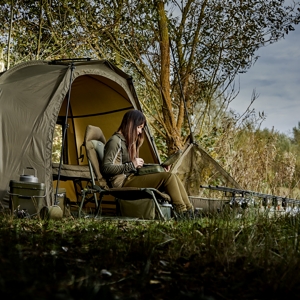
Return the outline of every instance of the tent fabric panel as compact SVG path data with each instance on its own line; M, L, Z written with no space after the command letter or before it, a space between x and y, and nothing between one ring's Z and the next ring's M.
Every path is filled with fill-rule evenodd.
M14 72L4 73L0 79L0 104L1 108L0 115L1 122L0 171L1 182L0 183L0 198L2 198L6 192L10 180L18 180L20 175L25 167L33 167L38 170L38 176L44 173L45 150L41 144L44 140L44 145L46 144L44 135L47 131L47 127L43 119L43 115L47 106L50 101L53 90L57 89L60 83L62 82L66 72L66 67L52 68L48 69L45 65L41 64L36 66L29 64L22 67L18 67L18 72ZM39 178L40 182L44 179Z
M127 95L135 108L137 109L141 109L141 107L137 97L135 93L133 93L134 89L132 82L131 77L107 61L101 61L97 64L92 62L88 62L85 66L81 65L75 66L74 78L81 75L98 76L102 76L108 80L112 81L108 83L112 85L111 87L120 91L124 90L123 95Z
M230 174L226 171L203 149L199 145L195 144L187 144L179 160L175 164L172 168L172 172L177 174L182 181L187 191L189 196L202 196L202 190L199 185L220 185L231 186L235 188L241 188L239 184L232 178Z
M120 86L114 88L115 82L112 81L99 76L98 75L96 80L95 77L87 76L80 76L73 82L71 92L71 98L72 116L75 117L87 115L91 115L97 113L103 113L108 111L112 111L132 106L131 101L128 96L123 89L120 88Z
M46 66L46 68L49 64L49 62L39 60L41 61L32 61L21 63L6 71L1 74L0 79L0 84L1 84L3 79L4 81L8 80L11 80L11 78L17 78L22 71L23 69L31 67L31 70L35 70L33 69L37 66ZM54 69L66 69L66 66L59 66Z
M112 112L128 109L130 107L134 108L133 104L129 98L120 96L120 94L115 92L115 90L110 89L107 87L102 85L100 82L92 88L91 88L89 84L79 85L77 79L72 85L70 101L70 108L68 118L76 118L93 116L105 114ZM64 117L66 113L66 109L67 99L65 99L60 109L59 116ZM91 92L91 96L87 97L86 95L81 96L80 94L86 87L87 85ZM100 93L97 89L101 89ZM75 84L77 84L77 89Z

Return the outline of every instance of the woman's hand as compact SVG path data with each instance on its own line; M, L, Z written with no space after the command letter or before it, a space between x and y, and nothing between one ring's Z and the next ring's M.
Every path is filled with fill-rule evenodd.
M144 162L145 161L141 158L135 158L133 162L133 163L136 169L137 168L141 168L143 166Z
M164 167L164 170L167 172L169 172L171 168L171 165Z

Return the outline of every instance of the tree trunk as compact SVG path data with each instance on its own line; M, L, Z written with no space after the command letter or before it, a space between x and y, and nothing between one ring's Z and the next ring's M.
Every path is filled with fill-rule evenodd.
M10 15L10 20L9 35L8 39L7 56L7 64L6 69L7 71L10 67L10 53L11 39L13 28L13 8L14 4L13 0L11 0Z
M169 39L168 24L163 1L157 1L156 6L158 14L159 31L160 39L161 63L160 78L161 90L163 115L166 128L167 143L170 154L171 153L182 147L180 131L178 130L174 114L173 113L171 97L170 72L170 50Z
M38 38L37 42L36 59L37 60L39 60L39 57L41 45L42 29L43 19L42 21L43 15L43 0L40 0L39 4L40 6L39 24Z

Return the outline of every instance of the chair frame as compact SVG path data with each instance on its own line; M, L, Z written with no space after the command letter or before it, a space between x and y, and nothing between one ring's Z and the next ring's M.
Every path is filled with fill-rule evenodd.
M81 217L82 210L85 200L87 194L94 194L95 206L96 204L95 218L97 218L100 212L101 216L101 206L104 195L111 195L117 199L121 199L134 201L138 199L152 199L159 217L162 220L166 220L166 219L160 207L158 199L162 199L169 202L170 198L169 195L162 193L154 188L140 188L124 187L116 188L102 187L96 184L96 178L95 174L98 174L95 171L91 161L90 155L86 145L88 141L86 139L88 130L94 129L98 131L99 135L94 139L90 139L89 141L93 140L97 140L101 141L99 137L102 133L102 140L105 140L104 136L100 128L88 124L84 140L84 145L86 149L86 153L91 177L92 188L86 188L82 190L82 197L78 213L78 216ZM100 194L98 199L97 194ZM97 158L99 162L99 158L97 157Z

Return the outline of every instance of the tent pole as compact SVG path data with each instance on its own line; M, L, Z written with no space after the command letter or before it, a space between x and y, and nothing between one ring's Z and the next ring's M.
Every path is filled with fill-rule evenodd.
M187 107L185 99L183 92L181 81L177 67L174 53L172 45L172 42L170 38L169 42L173 59L175 72L177 76L180 89L182 99L184 103L184 105L186 116L188 122L190 133L190 139L191 143L194 143L194 138L193 134L189 117L187 109Z
M57 181L56 191L55 196L54 205L57 205L58 190L59 186L61 170L64 152L65 141L66 135L67 130L69 126L68 125L68 114L70 103L71 88L72 82L72 78L73 72L75 68L73 61L70 65L70 70L71 68L69 87L67 101L66 112L64 128L63 132L62 143L60 159L58 174Z

